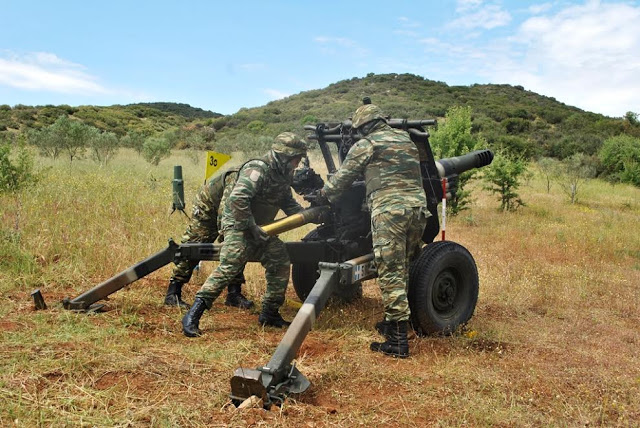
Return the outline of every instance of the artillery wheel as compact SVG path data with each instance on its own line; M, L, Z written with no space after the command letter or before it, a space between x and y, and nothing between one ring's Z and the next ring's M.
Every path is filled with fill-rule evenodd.
M478 273L474 259L467 249L453 241L439 241L426 245L421 253L411 266L408 297L411 311L411 319L415 332L420 335L437 334L451 334L461 325L465 324L472 316L477 302L479 287Z
M298 297L303 302L308 296L319 277L318 263L293 263L291 275L294 288ZM345 302L349 302L362 296L362 286L360 281L349 286L338 286L332 297L333 297ZM320 240L317 230L312 230L302 239L306 241L315 241Z

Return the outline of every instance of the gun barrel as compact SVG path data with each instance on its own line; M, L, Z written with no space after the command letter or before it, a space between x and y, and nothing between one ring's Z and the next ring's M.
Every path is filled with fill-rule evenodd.
M454 174L458 175L471 169L484 167L490 164L494 157L493 153L490 150L486 149L484 150L479 150L460 156L441 159L435 162L440 177L443 178Z

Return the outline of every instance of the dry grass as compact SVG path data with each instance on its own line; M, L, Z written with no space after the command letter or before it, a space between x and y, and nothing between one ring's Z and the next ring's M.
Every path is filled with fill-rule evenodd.
M38 187L14 197L0 196L0 390L0 426L141 426L222 426L226 425L313 426L335 425L448 426L470 425L527 426L639 426L640 420L640 195L639 189L593 181L585 186L581 204L571 206L556 188L549 194L535 178L521 193L528 206L514 214L499 213L494 198L478 189L474 209L448 222L447 237L469 247L480 270L481 292L477 309L466 334L440 338L411 338L411 359L395 360L369 352L368 343L378 339L372 328L382 310L376 282L365 283L363 299L351 305L327 307L305 342L298 358L299 369L314 383L308 392L271 412L234 410L228 403L229 379L235 367L255 367L268 361L283 332L257 326L256 314L225 307L219 300L203 318L204 338L189 339L180 334L180 311L160 305L170 270L165 268L115 294L108 303L110 311L94 316L63 311L57 303L64 296L74 296L165 246L167 237L179 238L186 224L182 215L169 215L172 164L183 164L187 197L190 201L203 176L187 157L163 161L158 168L150 167L130 153L125 153L103 170L88 162L50 164L46 180ZM265 288L262 267L252 264L247 270L247 294L258 300ZM35 313L28 295L34 288L41 288L51 309ZM214 264L206 262L204 272L189 284L186 296L190 299ZM305 230L289 232L284 239L297 239L305 234ZM284 308L286 318L295 315L295 303ZM297 300L291 288L287 298Z

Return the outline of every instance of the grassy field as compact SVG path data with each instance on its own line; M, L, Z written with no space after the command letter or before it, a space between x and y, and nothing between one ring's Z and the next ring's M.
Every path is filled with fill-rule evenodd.
M327 307L301 349L297 365L313 384L305 394L267 412L260 410L237 411L228 401L229 379L237 367L255 367L267 362L284 332L258 326L256 313L225 307L220 298L202 320L205 336L192 340L181 335L181 311L161 305L170 271L169 266L111 296L105 314L87 315L62 310L59 300L76 295L166 246L168 237L179 238L187 224L184 215L170 213L173 164L183 164L187 201L192 200L204 172L185 155L175 154L157 167L149 166L132 152L125 152L104 169L88 161L69 162L38 159L46 177L40 184L17 195L0 195L0 426L323 426L327 425L450 426L640 426L640 189L594 181L584 185L579 203L571 206L556 185L548 194L543 182L534 177L520 194L528 205L516 213L498 213L495 197L477 188L473 209L447 222L447 237L466 246L474 256L480 272L480 298L466 333L448 337L410 338L411 359L396 360L368 351L369 342L380 339L373 328L383 309L375 280L365 283L363 298L352 304ZM265 288L263 269L257 264L247 268L247 294L258 302ZM188 302L214 264L210 261L185 289ZM40 287L50 309L35 312L29 293ZM290 286L284 318L294 317L297 297ZM299 239L310 227L285 234L284 240Z

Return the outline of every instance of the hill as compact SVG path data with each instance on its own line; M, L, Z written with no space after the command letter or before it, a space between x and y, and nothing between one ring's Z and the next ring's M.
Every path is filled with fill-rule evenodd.
M372 73L363 78L354 78L334 83L323 89L307 91L256 108L242 109L235 114L213 119L212 124L220 135L232 134L243 131L272 134L291 129L301 131L304 124L326 121L341 120L350 116L360 103L363 96L368 96L390 116L404 118L442 118L451 106L470 106L473 112L474 132L481 133L491 145L504 145L532 155L545 155L563 158L578 151L595 154L606 138L624 133L640 136L640 129L622 118L611 118L567 105L553 98L540 95L518 86L492 84L464 86L449 86L445 83L430 80L411 74L390 74L376 75Z
M0 132L21 132L30 129L39 129L52 124L62 115L68 115L87 124L122 136L131 131L137 131L146 134L155 134L169 129L186 126L196 119L216 118L223 115L185 104L164 102L156 103L142 103L126 105L115 105L106 107L94 106L83 106L73 107L66 105L55 106L51 105L41 106L33 106L17 105L13 107L6 105L0 105Z
M234 114L226 116L184 104L161 102L111 106L107 107L83 106L0 106L0 131L15 133L49 126L63 113L92 126L122 136L131 131L136 131L148 136L171 130L185 130L184 136L193 130L213 127L219 144L241 149L258 136L274 136L283 131L291 130L303 133L303 125L324 121L338 121L349 117L361 102L362 96L368 96L390 116L404 118L443 118L450 107L457 106L470 106L473 113L473 132L480 134L492 147L503 146L532 157L541 155L562 158L577 152L583 152L589 155L597 153L605 139L625 133L640 138L640 127L632 112L624 118L611 118L567 105L551 97L542 96L518 86L493 84L464 86L450 86L443 82L429 80L412 74L370 74L364 77L342 80L323 89L306 91L254 108L243 108ZM177 147L189 147L186 137L182 141Z

